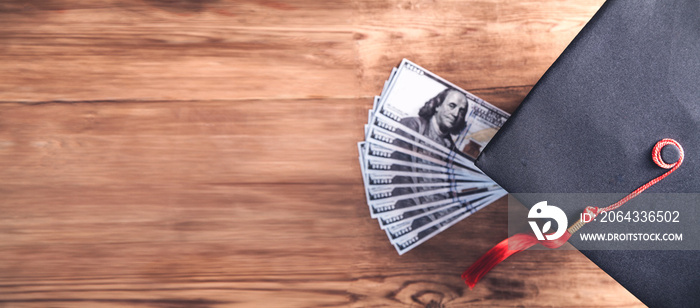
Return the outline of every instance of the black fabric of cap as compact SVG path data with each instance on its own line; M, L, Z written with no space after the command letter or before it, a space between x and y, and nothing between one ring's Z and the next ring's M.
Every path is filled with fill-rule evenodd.
M684 148L685 160L678 170L645 192L700 193L700 24L700 0L608 0L535 86L499 132L483 151L475 164L510 193L629 193L648 181L666 172L651 161L651 150L656 142L664 138L676 139ZM700 307L700 253L696 251L581 251L649 307ZM678 155L674 148L662 149L662 158L668 163L674 162ZM577 215L584 209L562 206L568 217Z

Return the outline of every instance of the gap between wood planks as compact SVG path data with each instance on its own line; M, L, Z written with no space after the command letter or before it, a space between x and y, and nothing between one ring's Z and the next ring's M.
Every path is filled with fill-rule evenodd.
M257 97L226 99L217 99L195 100L191 99L183 100L149 99L116 99L94 100L60 100L36 101L0 100L0 104L42 105L49 104L68 104L115 103L159 103L176 102L180 103L185 102L226 102L249 101L260 101L273 100L277 101L300 100L313 102L314 101L318 102L330 99L338 100L349 99L356 99L360 100L365 99L370 100L375 96L333 96L331 97L293 97L271 98ZM512 90L520 90L533 87L535 85L514 85L510 86L493 87L470 89L465 90L473 93L488 91L496 91L501 90L505 91ZM382 94L377 92L377 95Z

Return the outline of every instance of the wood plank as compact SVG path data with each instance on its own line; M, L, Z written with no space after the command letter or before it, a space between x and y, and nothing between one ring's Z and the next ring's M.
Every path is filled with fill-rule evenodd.
M398 257L366 210L361 185L289 185L255 184L230 186L205 185L182 187L173 186L136 189L130 186L86 189L67 185L47 188L41 186L4 188L6 198L14 202L2 204L3 219L0 235L0 303L69 306L77 304L147 306L173 304L215 307L232 305L283 307L396 305L400 303L428 305L432 301L452 308L467 304L478 306L509 306L516 302L530 306L632 306L636 300L577 251L529 251L507 261L496 269L472 292L459 280L459 273L505 233L507 220L505 199L495 203L406 255ZM590 298L590 292L603 295Z
M384 1L360 0L358 8L358 50L361 67L362 89L375 92L381 89L382 83L390 69L405 57L463 88L470 89L512 86L533 85L542 75L602 4L605 0L565 1L529 0L461 1L457 0L439 1Z
M35 105L3 103L0 113L3 129L0 133L0 164L4 171L0 176L0 182L22 184L35 183L39 178L44 183L77 183L96 186L119 185L123 183L158 184L204 182L223 185L250 183L341 183L356 182L359 178L356 142L363 138L362 127L372 103L368 99L324 100L213 101L180 102L172 101L145 103L133 102L51 103Z
M135 99L146 100L181 99L185 100L334 97L354 97L358 91L353 35L349 25L352 13L345 1L145 1L124 1L18 1L1 4L0 13L0 100L33 101L62 100L112 100Z
M406 57L467 89L531 85L539 78L600 5L603 0L565 1L540 0L536 1L408 2L343 1L317 2L226 1L201 3L194 1L131 1L70 2L61 1L6 4L0 13L0 62L0 100L24 101L75 100L174 100L345 97L368 97L378 93L391 68Z
M195 181L224 185L252 183L355 183L360 179L356 143L363 139L362 127L367 121L367 111L373 103L368 99L318 99L314 100L182 101L168 101L143 103L131 101L112 101L77 103L55 103L36 104L4 103L0 109L0 167L0 182L8 184L31 184L41 178L43 183L78 183L91 186L118 185L126 182L145 184L191 183ZM530 87L500 89L489 89L473 92L512 112Z

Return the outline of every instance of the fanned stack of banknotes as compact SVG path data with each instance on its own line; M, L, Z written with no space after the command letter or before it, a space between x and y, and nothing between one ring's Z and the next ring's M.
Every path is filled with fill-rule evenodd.
M509 114L413 63L404 59L398 68L394 68L380 96L374 98L374 108L369 111L368 123L365 127L365 141L358 143L361 168L371 217L376 219L400 255L405 253L506 194L506 192L476 167L474 161L484 147L508 118Z

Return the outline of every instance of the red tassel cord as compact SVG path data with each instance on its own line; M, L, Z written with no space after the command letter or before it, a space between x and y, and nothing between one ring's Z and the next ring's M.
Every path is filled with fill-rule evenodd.
M539 243L548 248L557 248L564 244L571 237L571 233L565 231L565 234L556 240L550 240L538 241L535 235L522 233L516 234L500 242L483 255L462 274L462 278L469 287L473 288L479 280L489 272L495 266L517 252L523 251Z
M527 249L537 244L540 244L548 248L552 249L560 247L569 240L569 238L586 223L579 219L577 222L570 226L564 234L559 238L555 240L537 240L534 234L516 234L500 242L483 255L466 270L461 276L470 289L495 266L514 254ZM679 168L684 158L684 153L683 149L679 143L672 139L663 139L656 143L652 151L652 159L659 167L670 170L658 177L648 182L637 189L617 202L605 208L591 207L586 207L584 212L591 216L590 221L598 215L604 212L615 210L650 187L657 183ZM679 151L679 158L675 163L669 164L665 163L661 157L661 149L667 145L673 145L677 147Z

